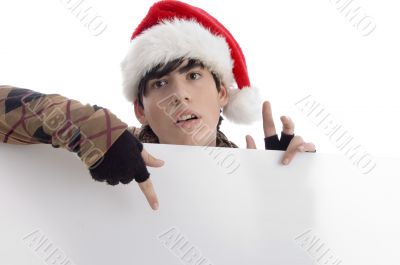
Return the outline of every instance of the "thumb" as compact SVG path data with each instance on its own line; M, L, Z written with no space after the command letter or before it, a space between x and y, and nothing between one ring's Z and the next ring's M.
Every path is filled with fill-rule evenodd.
M143 159L146 165L152 167L160 167L164 165L164 161L156 158L154 157L150 154L143 148L142 152L141 153Z
M246 148L249 149L257 149L256 146L254 139L253 140L252 136L248 135L246 135Z

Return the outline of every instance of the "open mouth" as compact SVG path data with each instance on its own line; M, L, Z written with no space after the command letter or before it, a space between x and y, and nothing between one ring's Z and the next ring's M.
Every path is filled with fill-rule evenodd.
M192 120L198 119L198 117L194 114L190 114L192 115L187 115L183 117L182 117L176 122L177 124L185 122Z
M192 128L199 126L201 119L201 118L194 114L190 114L188 115L184 115L179 118L176 123L177 128L178 127L187 129Z

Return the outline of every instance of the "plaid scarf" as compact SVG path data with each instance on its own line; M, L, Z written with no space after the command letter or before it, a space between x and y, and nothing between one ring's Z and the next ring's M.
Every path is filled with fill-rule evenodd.
M149 125L143 125L139 128L131 127L130 130L133 134L135 136L139 139L140 142L145 143L159 143L159 139L158 138L150 127ZM217 147L238 148L238 146L234 143L228 140L226 136L218 129L217 131L216 146Z

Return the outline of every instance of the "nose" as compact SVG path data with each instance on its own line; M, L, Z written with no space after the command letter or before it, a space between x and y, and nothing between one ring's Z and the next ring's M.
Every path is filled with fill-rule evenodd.
M173 90L175 101L176 103L185 102L189 102L193 99L192 98L189 91L186 87L183 81L179 80L174 80L173 85L174 89Z

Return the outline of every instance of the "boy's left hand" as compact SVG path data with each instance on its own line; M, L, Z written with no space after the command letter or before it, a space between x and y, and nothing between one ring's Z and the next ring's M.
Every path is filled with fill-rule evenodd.
M265 139L265 149L270 150L281 150L286 151L282 159L282 163L285 165L289 164L297 152L316 152L315 145L312 143L307 143L299 136L294 136L294 123L289 117L285 116L280 117L283 127L280 140L278 138L272 116L271 106L269 102L265 101L262 108L263 122L264 133ZM254 139L250 135L246 135L246 143L247 149L257 149Z

